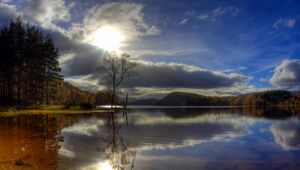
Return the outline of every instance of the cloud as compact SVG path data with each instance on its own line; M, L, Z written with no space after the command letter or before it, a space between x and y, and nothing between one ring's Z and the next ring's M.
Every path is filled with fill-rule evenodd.
M209 18L210 17L206 14L201 14L203 15L199 15L198 19L201 20L205 20Z
M293 28L296 23L296 20L292 18L282 18L278 19L275 23L274 21L273 27L277 29L281 27Z
M60 55L59 61L60 65L62 68L62 73L65 77L74 76L78 76L87 75L96 71L96 68L101 58L104 54L103 50L100 49L88 44L73 40L70 38L65 36L63 33L59 32L51 31L47 30L47 32L51 34L54 40L56 47L58 47Z
M265 77L261 78L260 77L259 82L268 82L269 80L269 78Z
M218 7L214 9L210 12L208 13L200 14L198 17L199 20L209 20L214 21L221 17L227 15L231 15L229 16L233 17L237 16L240 11L240 9L232 6L228 6L226 7Z
M15 5L8 4L7 1L0 1L0 23L5 24L10 20L13 19L15 19L17 16L18 15L17 10Z
M17 7L12 1L8 0L2 0L0 3L0 24L8 24L10 20L13 20L17 18L17 16L21 16L24 23L28 23L32 25L35 25L40 28L48 30L51 30L63 33L67 35L68 30L58 25L61 23L65 23L70 21L71 19L70 9L72 5L72 2L68 6L64 0L28 0L20 1Z
M225 14L229 13L233 16L237 14L238 11L239 13L239 9L231 6L227 7L219 7L213 10L212 12L212 16L216 17L221 16Z
M185 24L188 20L189 19L185 18L180 22L180 25Z
M279 123L271 126L270 129L270 130L274 137L277 144L281 145L284 150L299 150L300 148L300 125L298 121L297 121L294 120L287 123Z
M83 27L81 31L76 30L84 35L78 36L83 37L83 41L87 43L91 42L94 37L93 36L96 31L103 26L110 25L118 28L123 35L125 35L126 41L130 41L135 40L143 36L156 35L160 34L160 30L156 26L147 24L145 21L143 10L144 6L142 4L132 3L111 2L101 5L97 5L91 8L87 13L84 19L82 26Z
M63 0L28 0L24 2L22 10L22 16L25 20L39 24L41 24L42 27L47 28L52 27L56 27L56 23L62 22L66 22L70 21L71 17L70 11L70 7L66 5L65 1Z
M283 60L281 64L277 66L276 67L272 76L269 81L270 83L276 86L283 87L291 89L296 88L296 89L300 87L300 61L298 60L293 60L285 59L287 60Z
M132 91L132 94L137 97L141 97L144 95L148 95L152 93L158 98L167 93L175 90L182 91L189 91L196 93L202 93L206 95L231 95L239 93L243 89L242 91L253 91L253 89L248 87L246 89L246 83L252 78L239 74L232 73L226 74L221 72L199 68L199 67L175 63L166 63L164 62L156 63L140 60L133 60L138 64L134 71L138 73L138 77L133 77L123 82L122 88ZM81 57L81 55L77 55L73 58L69 58L74 54L67 54L61 59L63 62L63 72L69 82L86 90L90 90L94 91L100 89L100 86L105 86L104 78L100 74L96 73L96 68L101 62L101 53L90 54L90 57ZM88 51L88 48L82 47L81 50ZM163 92L161 95L157 95L157 91ZM79 79L76 81L73 79ZM97 84L94 82L100 82Z
M166 63L164 62L156 63L145 61L137 61L137 66L135 71L140 75L124 82L123 87L165 87L174 88L178 87L187 88L200 88L205 89L225 87L230 87L245 83L250 78L239 74L230 73L232 74L225 74L221 72L214 71L188 65L173 63Z
M247 67L243 66L239 66L241 67L238 67L234 69L227 69L223 72L226 73L237 72L242 71L247 69Z
M105 89L105 86L103 86L99 85L99 81L98 79L94 79L93 80L92 75L84 75L80 76L69 76L64 79L65 81L70 83L78 87L82 90L84 90L96 93L97 92L101 90Z

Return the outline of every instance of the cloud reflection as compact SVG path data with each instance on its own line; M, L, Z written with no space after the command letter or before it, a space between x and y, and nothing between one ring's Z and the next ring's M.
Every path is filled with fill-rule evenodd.
M285 150L299 150L300 148L300 124L299 120L293 120L289 122L283 122L275 124L270 127L270 131L271 131L275 139L275 142L281 146Z
M216 141L225 141L250 133L246 125L256 121L251 118L248 120L240 116L229 116L222 114L217 115L211 114L197 115L196 117L178 118L172 118L166 115L162 112L151 112L141 113L140 112L130 113L129 120L130 122L128 126L125 126L122 115L116 115L116 120L118 123L118 134L128 144L127 149L139 153L150 152L160 150L160 151L182 149L205 143ZM103 162L106 160L103 152L95 152L96 148L105 148L112 132L109 126L107 126L107 122L109 122L109 118L98 121L90 121L80 122L62 131L65 139L61 149L71 151L75 154L72 160L76 167L81 167L86 168L97 162ZM62 160L66 160L70 158L65 154L60 152L60 156Z

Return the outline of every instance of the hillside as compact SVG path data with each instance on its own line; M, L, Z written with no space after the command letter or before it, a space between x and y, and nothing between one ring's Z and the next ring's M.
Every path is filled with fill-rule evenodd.
M82 104L84 103L95 104L95 94L87 91L84 91L66 82L61 82L58 88L56 99L52 102L55 104Z
M174 105L178 106L191 105L196 105L200 104L199 100L200 102L201 100L202 104L206 103L205 100L207 100L207 97L204 96L191 93L177 92L174 92L170 93L161 99L156 102L157 105Z
M143 99L139 100L135 100L131 102L130 101L130 105L155 105L157 103L158 99Z
M236 105L234 106L241 105L254 105L258 106L271 105L300 105L300 92L292 93L288 91L278 90L273 90L271 91L259 92L255 93L238 96L219 97L213 96L214 97L200 95L191 93L179 92L173 92L166 95L166 96L158 100L146 99L134 102L137 104L143 105L143 103L147 103L147 105L156 105L179 106L214 106L218 105L229 106Z

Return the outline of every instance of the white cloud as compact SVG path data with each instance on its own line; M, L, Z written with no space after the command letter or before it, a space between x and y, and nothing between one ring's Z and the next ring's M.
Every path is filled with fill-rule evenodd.
M269 80L269 78L260 78L259 81L262 82L268 82Z
M201 20L205 20L209 18L210 17L206 14L201 14L203 15L199 15L198 19Z
M291 89L298 89L300 86L300 61L298 60L293 60L285 59L287 60L283 60L282 63L275 68L273 76L269 79L270 83L276 86L283 87Z
M66 4L64 0L28 0L26 1L25 2L24 7L22 11L23 15L24 18L29 21L33 21L36 23L41 24L44 28L52 27L57 23L62 22L66 22L70 21L71 17L70 13L70 9Z
M82 27L83 37L85 42L89 43L95 31L103 26L109 25L112 26L117 27L120 31L125 37L127 42L132 41L144 36L155 35L160 34L160 30L156 26L147 24L145 20L143 10L144 6L142 4L132 3L111 2L101 5L97 5L91 8L86 15Z
M270 129L270 130L274 137L277 144L281 145L284 150L299 150L300 148L300 126L299 121L293 120L287 123L279 123L271 126Z
M87 90L93 92L97 92L97 91L105 89L105 87L98 84L99 80L97 79L93 79L91 75L84 75L82 76L73 76L65 77L65 81L72 84L73 85L80 88L82 90Z
M233 17L237 16L240 11L240 9L232 6L228 6L226 7L218 7L214 9L210 12L202 14L201 13L198 17L199 20L209 20L214 21L221 17L227 15L231 15L229 16Z
M275 23L274 21L273 27L277 29L281 27L293 28L296 23L296 20L292 18L282 18L278 19Z
M188 20L189 19L185 18L180 22L180 25L185 24Z
M74 53L67 53L60 55L59 60L60 67L61 65L63 67L67 61L72 59L76 54Z
M9 0L0 0L0 23L7 24L10 20L14 20L19 15L22 19L24 23L28 23L32 25L36 25L45 29L54 31L62 33L67 35L67 30L57 24L64 22L69 22L71 19L70 9L74 3L66 4L66 0L26 0L18 2L19 6L18 7Z
M248 68L244 66L240 66L240 67L233 69L227 69L223 72L226 73L235 72L242 71L247 69Z

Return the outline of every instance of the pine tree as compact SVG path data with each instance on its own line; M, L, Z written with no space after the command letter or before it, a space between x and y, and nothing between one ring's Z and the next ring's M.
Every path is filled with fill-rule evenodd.
M56 48L50 35L44 36L37 28L28 25L25 27L22 23L20 17L15 21L11 21L10 26L2 28L0 35L0 49L1 53L0 57L1 61L0 66L0 104L4 105L21 104L32 104L49 103L50 98L54 99L59 81L61 81L60 71L58 59L58 49Z

